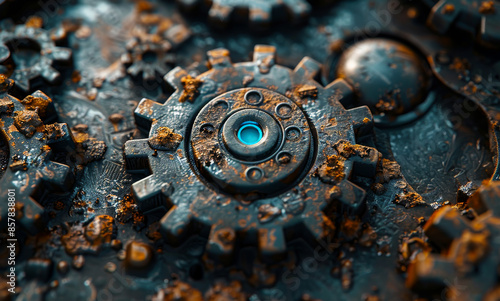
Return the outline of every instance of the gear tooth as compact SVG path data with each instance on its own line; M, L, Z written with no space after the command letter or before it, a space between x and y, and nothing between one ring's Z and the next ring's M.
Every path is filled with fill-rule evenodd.
M143 80L148 81L154 81L156 77L156 73L154 69L149 66L144 66L146 67L142 70Z
M32 235L38 233L40 230L40 226L42 223L42 219L44 208L33 199L34 198L29 197L29 201L23 202L24 206L23 210L23 214L18 221L23 227L25 229Z
M15 86L20 89L24 91L24 92L28 92L30 90L30 86L29 79L26 77L22 76L16 77L17 73L15 71L14 75L15 79Z
M312 239L314 243L322 240L329 235L333 233L335 227L331 221L324 213L320 212L314 212L308 216L304 216L302 222L307 232Z
M355 108L348 110L348 111L351 116L352 123L355 134L357 138L365 136L372 135L373 133L373 116L370 110L367 106L363 106Z
M322 66L320 63L309 57L304 57L296 67L293 71L302 78L308 79L312 80L313 79L317 76L320 71Z
M453 263L448 260L433 255L420 253L416 258L413 263L409 266L408 275L405 285L415 291L441 291L446 285L446 283L453 283L453 279L456 275Z
M471 226L465 218L461 216L459 211L449 206L443 206L434 213L424 226L424 231L425 233L433 243L442 248L446 248L449 247L454 239L458 239L464 231L471 228Z
M168 29L165 34L166 38L167 38L171 45L170 47L166 46L165 48L176 47L188 40L192 35L192 33L188 27L187 27L183 24L177 24Z
M225 264L229 264L233 260L233 256L236 238L236 233L234 229L226 227L221 224L214 224L211 228L206 248L206 251L209 257L218 262Z
M127 68L127 73L134 77L137 77L140 73L144 67L142 61L135 61L132 65Z
M265 61L269 61L268 65L274 65L274 64L276 60L276 48L275 46L265 45L256 45L254 48L253 61L256 62L261 63Z
M446 10L447 0L440 0L433 8L428 18L427 22L429 26L439 33L443 34L447 32L450 28L459 15L460 11L456 9L450 10Z
M249 20L250 24L259 28L268 27L271 22L272 10L272 6L267 4L262 4L260 5L254 5L249 8Z
M53 125L57 128L58 134L54 137L47 138L46 142L53 150L58 151L66 151L74 150L76 146L74 137L72 132L69 127L66 123L57 123Z
M500 216L500 183L496 182L493 182L489 185L480 187L469 199L468 204L472 208L480 215L487 212L491 210L495 216Z
M165 82L173 89L178 91L182 91L183 90L183 86L181 80L184 77L188 75L188 73L183 69L179 67L177 67L168 72L164 77L164 82Z
M286 245L285 236L282 227L277 227L275 228L264 228L258 230L258 245L260 254L263 260L267 262L274 262L283 258L286 252Z
M153 154L153 150L150 148L149 144L148 139L140 139L136 140L131 140L126 142L124 146L125 165L127 170L130 172L142 172L150 170L149 160L149 156Z
M44 164L44 166L41 171L43 181L51 185L55 185L59 188L64 188L68 186L70 178L70 170L69 166L55 162L49 161Z
M168 197L171 193L173 189L171 184L162 182L157 180L153 174L147 177L136 182L132 186L132 191L140 209L140 210L146 214L150 214L157 211L162 211L164 212L172 206L168 200Z
M331 95L339 95L343 96L338 101L345 107L349 106L352 102L354 94L353 88L344 80L342 79L337 79L325 87L325 90L330 92Z
M221 27L225 27L229 22L234 9L232 6L222 5L218 3L214 3L211 7L208 14L209 14L210 21L216 26Z
M359 176L371 178L375 176L377 171L377 167L379 160L380 153L375 148L369 147L362 145L356 145L356 149L357 149L364 154L362 156L358 155L354 155L349 158L349 161L352 162L352 173ZM351 146L351 144L344 140L340 140L335 146L338 152L342 153L346 146Z
M165 236L169 243L176 245L182 243L184 238L189 230L191 224L192 218L190 211L188 206L180 207L173 205L165 216L160 220L161 226L161 231Z
M60 73L54 68L50 66L48 66L41 71L41 76L50 83L53 84L55 84L60 78Z
M60 62L67 62L71 60L72 56L72 50L68 48L60 47L56 47L52 52L51 54L53 59Z
M223 48L219 48L219 49L212 50L207 52L208 60L210 67L214 69L220 69L229 67L233 66L230 58L230 54L229 50Z
M364 210L365 204L366 191L362 189L362 188L347 180L345 180L338 184L338 185L342 193L338 199L341 203L344 210L350 214L358 214Z
M145 98L141 100L138 106L134 112L135 120L139 129L144 132L148 132L151 127L153 121L158 115L162 110L162 105L156 102Z

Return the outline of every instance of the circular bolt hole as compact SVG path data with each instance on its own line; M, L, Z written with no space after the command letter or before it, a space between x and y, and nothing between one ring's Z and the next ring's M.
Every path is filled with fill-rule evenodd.
M285 103L280 103L282 104L278 104L276 108L276 114L281 118L290 118L292 113L292 108L289 104Z
M214 104L214 106L215 110L219 113L224 113L229 108L229 104L225 101L221 100Z
M252 168L248 168L246 172L246 176L249 180L256 181L260 180L263 176L264 174L263 170L258 167L250 167Z
M244 144L247 145L252 145L256 144L261 141L261 140L263 136L263 132L258 123L254 121L246 121L241 124L237 134L238 139Z
M285 134L287 140L291 141L295 141L301 138L301 130L297 127L290 127L286 129Z
M208 123L207 124L203 124L200 128L200 132L203 134L208 136L213 134L215 131L215 129L213 125Z
M244 97L246 103L250 105L260 105L263 101L263 96L261 92L260 91L252 90L246 93Z
M280 164L284 165L290 163L292 159L292 155L288 152L280 152L276 157L276 161Z

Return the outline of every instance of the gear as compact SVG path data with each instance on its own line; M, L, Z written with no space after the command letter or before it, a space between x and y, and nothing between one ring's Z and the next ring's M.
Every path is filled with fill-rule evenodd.
M210 22L214 25L220 27L226 27L235 14L248 14L249 22L252 28L261 29L269 27L272 19L280 10L286 11L289 20L295 24L302 23L309 16L311 9L311 5L305 0L257 0L253 1L239 0L212 0L206 1L210 9L208 13ZM176 0L185 10L191 11L200 6L200 0Z
M191 32L186 26L171 19L150 12L146 10L138 12L137 25L133 27L132 34L133 38L127 43L127 53L122 56L122 62L126 67L127 73L134 77L142 77L143 80L152 81L159 77L160 78L171 70L167 66L168 63L172 63L174 59L174 55L170 52L178 47L191 36Z
M210 70L194 78L181 68L176 68L166 75L165 80L176 90L164 105L144 98L135 111L136 122L139 128L150 132L150 138L127 141L124 151L128 171L151 171L152 175L133 184L132 192L142 212L150 213L162 208L169 210L160 222L165 238L171 243L181 242L184 235L199 230L210 237L205 252L218 262L230 262L236 246L243 244L257 245L264 259L273 259L285 253L287 240L298 237L315 242L334 232L334 225L325 212L341 211L353 213L363 210L365 191L348 180L354 174L371 177L375 175L379 154L375 149L355 144L357 138L371 134L373 123L371 114L367 106L345 110L338 100L351 97L353 92L343 80L336 80L325 88L313 80L320 70L321 65L310 58L304 58L294 70L275 64L275 47L260 45L255 47L253 62L231 64L228 49L218 49L208 52ZM245 125L252 125L246 128L254 132L242 133Z
M44 125L41 119L51 115L52 100L40 91L34 93L21 100L7 94L8 89L12 87L13 81L0 74L0 121L2 137L8 145L9 159L0 183L0 210L1 214L0 218L3 226L7 223L8 218L13 218L10 213L12 208L16 208L16 220L27 230L32 233L37 232L37 225L42 219L43 207L36 200L46 189L67 187L70 179L69 166L50 161L51 151L50 145L57 148L72 143L72 136L66 124L54 124Z
M500 234L500 182L491 182L477 190L469 199L469 205L478 215L472 222L460 215L459 211L449 206L443 207L436 211L423 228L430 241L444 251L447 255L436 255L425 253L419 255L409 269L407 282L408 286L417 291L432 292L446 292L450 300L498 300L498 266L500 262L500 242L498 238Z
M38 22L28 22L23 25L14 25L10 22L4 22L0 30L0 73L6 74L15 81L17 87L26 92L30 92L30 85L32 81L40 77L52 84L57 83L60 79L60 73L52 66L56 63L67 63L71 61L72 53L70 49L56 46L52 38L55 37L45 30L37 26L42 24Z
M433 6L427 21L430 27L441 34L445 34L453 27L457 27L476 35L479 42L486 45L494 47L500 47L500 1L495 0L422 0L424 4Z

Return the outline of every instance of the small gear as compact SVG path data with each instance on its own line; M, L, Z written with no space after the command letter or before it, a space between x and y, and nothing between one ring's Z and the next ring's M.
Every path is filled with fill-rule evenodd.
M60 79L60 73L53 67L55 63L69 63L72 57L72 52L70 49L56 46L53 40L53 35L49 32L41 28L41 22L28 22L22 25L15 25L10 22L4 22L0 30L0 73L6 74L15 81L16 86L25 92L30 92L30 86L32 81L40 77L51 84L57 83ZM27 21L35 19L32 18Z
M430 27L439 33L444 34L448 32L454 27L456 27L476 35L479 42L485 45L495 47L500 47L500 1L496 0L422 0L424 4L433 6L427 21Z
M144 11L139 11L137 17L137 22L132 31L133 38L127 43L127 53L122 56L122 62L126 67L127 73L134 77L142 77L143 80L150 81L163 77L171 69L166 65L173 62L175 58L172 51L178 47L184 42L190 38L191 32L184 24L177 22L174 19L151 13L148 10Z
M220 27L225 27L237 15L248 15L248 20L251 27L257 29L269 28L272 19L277 15L282 15L284 11L290 21L296 24L304 22L310 14L311 8L311 4L304 0L256 0L252 1L240 0L211 0L206 2L210 8L208 13L210 21L213 25ZM187 10L191 11L200 6L200 0L177 0L181 7Z
M445 292L449 300L498 300L498 292L500 288L498 281L498 267L500 263L500 242L498 238L500 234L500 182L491 182L476 191L468 201L469 207L473 208L478 215L472 222L460 215L459 211L450 206L445 206L436 211L424 227L425 232L431 242L442 250L446 255L435 255L422 252L410 266L408 274L407 285L417 291L430 293L437 292Z
M8 218L13 218L11 208L15 208L16 220L27 230L32 233L37 232L37 225L42 219L43 208L36 200L46 189L63 189L68 186L70 179L70 168L66 165L54 162L50 160L52 150L49 145L55 148L72 144L72 135L66 124L57 123L45 125L41 120L51 114L52 100L40 91L34 93L21 100L7 94L8 90L13 85L13 81L0 74L0 130L8 145L9 159L0 183L0 197L2 201L0 208L2 225L6 224Z
M143 212L150 213L162 208L169 210L160 222L164 235L169 243L181 242L184 235L199 230L209 238L206 250L209 257L219 262L230 262L236 246L248 244L257 246L263 259L275 258L285 253L287 241L297 237L315 242L334 232L334 225L325 212L338 211L352 213L362 210L366 192L348 180L353 175L373 177L380 155L375 149L356 144L356 138L371 135L373 126L372 115L366 106L345 110L338 100L351 97L353 92L343 80L336 80L325 88L313 80L322 66L310 58L304 58L294 70L275 64L275 47L260 45L255 47L253 62L231 64L228 49L217 49L208 52L210 70L194 78L181 68L176 68L166 75L165 80L176 90L164 105L144 98L135 111L136 123L144 131L150 130L150 138L128 141L123 149L128 171L151 171L152 175L132 185L133 196Z

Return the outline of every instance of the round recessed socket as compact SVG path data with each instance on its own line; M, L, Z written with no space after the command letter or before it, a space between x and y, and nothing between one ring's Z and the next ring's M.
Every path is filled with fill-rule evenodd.
M279 164L284 165L290 163L293 157L291 153L286 151L282 151L276 155L276 160Z
M243 109L231 115L225 122L222 127L222 139L227 150L238 159L252 162L261 160L273 154L281 144L282 136L282 128L272 116L263 110L255 109Z
M286 103L281 103L277 105L276 109L276 113L280 118L285 119L290 118L292 115L293 108L288 104Z
M263 178L264 174L264 172L261 168L257 167L251 167L247 169L245 173L247 179L251 181L257 181Z
M288 127L285 131L285 136L286 140L291 141L296 141L300 139L302 135L302 133L301 129L295 126L290 126L292 127Z
M244 144L249 145L253 145L259 142L263 137L263 132L258 123L254 121L246 121L241 124L237 134L238 139Z
M212 106L218 110L225 111L229 108L229 104L225 101L224 100L220 100L218 101Z
M246 92L244 96L244 99L246 103L250 105L257 106L263 103L264 98L261 92L256 90L251 90L247 92Z
M210 123L205 123L207 124L203 124L200 128L200 133L204 135L209 136L213 135L215 132L215 127Z

